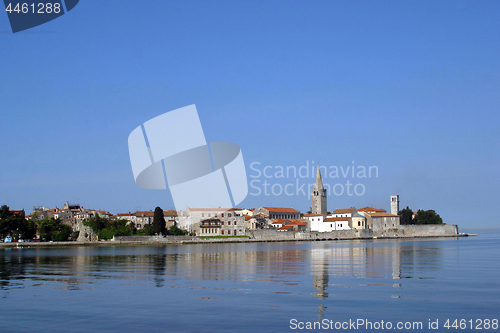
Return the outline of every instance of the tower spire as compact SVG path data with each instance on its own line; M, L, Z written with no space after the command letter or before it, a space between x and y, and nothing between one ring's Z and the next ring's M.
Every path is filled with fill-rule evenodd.
M317 169L315 183L315 189L324 189L321 173L318 164Z
M315 183L313 190L311 192L311 209L313 214L320 214L327 215L327 194L323 184L320 169L318 164L317 169Z

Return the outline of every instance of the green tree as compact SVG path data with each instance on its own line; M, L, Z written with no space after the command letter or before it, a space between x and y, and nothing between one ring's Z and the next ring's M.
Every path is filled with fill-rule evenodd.
M433 210L429 210L423 211L425 210L418 210L417 214L415 216L414 220L414 224L443 224L442 218Z
M413 224L413 211L407 206L406 208L398 212L398 216L399 214L401 216L400 223L402 225L408 225Z
M145 224L142 229L138 230L137 233L139 235L153 235L155 234L153 228L153 226L149 224Z
M41 237L45 240L50 241L67 241L70 236L72 231L71 227L62 223L60 219L56 219L50 218L52 219L44 219L38 221L38 232Z
M121 219L109 219L101 217L97 214L94 214L94 216L88 220L84 221L83 224L91 227L96 234L100 239L107 240L113 238L113 236L128 236L132 235L137 234L137 230L133 223L129 223L129 221Z
M83 222L83 224L92 228L95 233L99 236L100 232L107 227L108 223L107 219L103 217L101 217L96 213L94 213L94 216Z
M183 230L179 228L175 225L174 225L170 227L167 232L167 235L172 235L179 236L188 234L188 231Z
M161 235L165 235L166 233L166 224L163 211L160 207L156 207L154 212L153 227L153 232L156 234Z
M24 212L20 214L14 214L7 205L0 206L0 235L4 237L9 235L11 236L25 238L32 238L34 233L36 233L36 226L32 223L28 223L25 218Z
M20 230L24 239L34 239L36 236L37 228L37 224L35 220L33 219L27 219L29 220L24 219L21 224L21 226Z

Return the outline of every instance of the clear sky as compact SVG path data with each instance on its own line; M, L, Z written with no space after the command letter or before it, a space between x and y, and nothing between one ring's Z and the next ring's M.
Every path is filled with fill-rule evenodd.
M290 183L289 192L296 191L296 178L275 178L276 166L324 165L328 167L377 166L379 177L324 177L325 184L363 184L364 195L330 194L327 209L372 206L389 210L389 195L399 193L402 207L434 209L449 223L458 223L461 227L498 226L499 176L500 1L102 1L82 0L70 13L38 27L12 35L6 14L0 14L0 157L0 203L31 212L34 205L62 206L67 200L114 213L174 206L169 191L147 190L135 186L128 154L127 137L136 126L162 113L195 103L208 141L229 141L241 146L250 181L268 182L277 191ZM249 195L238 207L274 206L293 207L305 212L311 207L308 195L253 195L258 191L251 186ZM273 178L257 177L256 169L272 166ZM310 178L297 180L302 184L315 182L309 171Z

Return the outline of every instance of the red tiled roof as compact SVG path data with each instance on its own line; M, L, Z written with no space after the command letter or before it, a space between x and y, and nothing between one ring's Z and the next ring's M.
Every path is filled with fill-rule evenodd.
M284 230L288 229L293 228L293 225L286 225L277 229L280 230Z
M244 215L245 221L247 221L251 219L251 217L247 215Z
M130 213L118 213L117 216L131 216L134 214Z
M340 209L336 209L333 213L334 214L346 214L351 213L357 209L351 207L351 208Z
M380 212L385 212L385 210L378 209L370 207L365 207L358 209L358 211L367 212L367 211Z
M289 225L307 225L307 223L305 221L296 219L291 219L289 223L285 224L288 226Z
M282 224L287 221L291 221L288 219L271 219L272 222L273 220L272 224Z
M300 212L292 208L285 208L267 207L262 207L265 209L271 212L289 213L298 213Z
M165 217L166 216L174 216L172 217L178 216L178 214L176 210L164 210L163 212Z
M154 216L154 212L152 211L138 211L133 214L134 215L137 217L152 217Z

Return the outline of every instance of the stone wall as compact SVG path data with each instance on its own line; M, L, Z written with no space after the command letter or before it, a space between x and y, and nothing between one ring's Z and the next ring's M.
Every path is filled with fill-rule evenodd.
M177 241L186 240L194 240L192 239L196 237L190 236L174 236L170 235L165 237L159 236L117 236L113 237L112 241L121 242L119 241L128 242L159 242L172 241L179 240Z
M281 232L274 229L263 229L259 230L254 230L252 231L248 230L246 231L246 235L250 237L250 239L261 240L290 240L295 238L295 232Z
M373 236L372 231L367 229L359 230L351 229L353 230L339 230L328 232L315 232L301 233L297 233L295 237L298 239L308 239L315 240L317 239L322 240L326 240L358 238L369 238Z
M431 225L400 225L398 229L399 235L404 236L424 236L422 237L431 236L445 236L458 235L458 226L451 224L435 224Z

